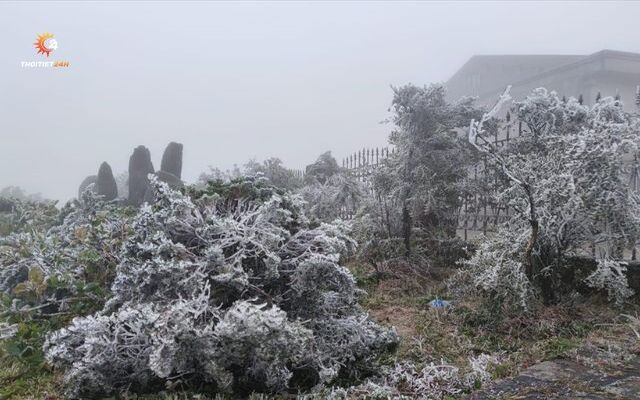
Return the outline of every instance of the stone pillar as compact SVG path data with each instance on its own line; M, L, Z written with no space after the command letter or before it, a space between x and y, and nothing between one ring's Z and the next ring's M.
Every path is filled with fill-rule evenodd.
M183 145L175 142L171 142L166 148L163 154L161 165L161 171L163 171L171 174L181 180Z
M103 200L110 201L116 199L118 194L117 185L110 166L107 162L103 162L100 167L98 173L96 186L98 195L103 196Z
M149 185L148 174L155 172L151 161L150 152L145 146L138 146L130 157L129 164L129 202L131 205L138 206L143 203L145 194Z

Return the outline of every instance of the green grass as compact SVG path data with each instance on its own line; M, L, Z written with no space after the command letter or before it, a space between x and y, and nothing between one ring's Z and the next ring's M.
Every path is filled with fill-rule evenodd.
M556 359L564 355L570 351L578 347L582 343L578 338L570 337L557 337L544 340L538 343L542 356L543 360L549 360Z
M25 363L16 362L7 357L0 357L0 400L25 400L29 399L38 400L45 399L49 400L62 399L62 391L59 377L43 366L36 367Z

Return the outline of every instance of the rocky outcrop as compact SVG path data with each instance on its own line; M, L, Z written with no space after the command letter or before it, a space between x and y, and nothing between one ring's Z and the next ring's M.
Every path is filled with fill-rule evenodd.
M175 142L171 142L166 148L163 154L161 164L161 171L171 174L181 180L182 163L183 149L183 145Z
M82 194L89 186L90 185L94 184L93 190L96 191L95 183L96 185L98 180L98 179L97 175L90 175L85 178L81 183L78 190L78 199L82 199Z
M614 364L609 360L603 359L607 353L595 353L589 348L594 346L585 345L574 351L578 357L573 357L571 353L562 356L575 359L558 359L546 361L529 367L516 377L492 382L484 388L467 396L466 400L518 399L526 400L549 399L559 400L566 399L600 400L613 399L637 399L640 392L640 377L637 372L640 365L640 357L631 353L627 353L630 357L626 360L618 355ZM593 368L599 366L607 365L607 368Z
M159 180L168 184L170 188L178 189L183 187L184 185L182 181L176 176L172 174L165 171L159 171L155 174Z
M135 148L129 160L129 202L131 205L138 206L142 204L149 185L148 174L154 173L154 168L151 160L150 151L144 146L139 146Z
M135 148L129 159L128 180L126 187L122 186L118 191L118 183L114 177L113 172L109 164L105 162L101 164L97 175L92 175L84 179L78 190L78 198L81 198L83 191L93 184L93 191L107 201L115 200L120 192L120 196L127 196L126 204L138 207L151 196L149 188L149 174L155 174L160 181L165 182L172 188L180 188L184 186L181 180L183 148L182 144L175 142L170 142L163 153L160 170L156 174L149 149L141 145Z
M116 182L109 164L105 162L103 162L100 167L98 172L97 179L96 188L98 195L102 196L104 200L109 201L116 199L118 195L118 191Z

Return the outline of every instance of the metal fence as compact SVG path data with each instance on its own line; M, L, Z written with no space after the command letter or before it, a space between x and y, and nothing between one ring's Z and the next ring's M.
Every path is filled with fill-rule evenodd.
M511 211L502 205L495 203L487 191L478 189L474 195L464 198L458 211L455 216L457 223L457 232L460 237L466 240L477 235L495 231L498 225L506 220L509 216ZM367 183L375 170L391 155L395 153L395 149L384 148L365 148L350 155L342 160L342 166L350 171L359 181ZM480 188L488 188L490 180L497 184L498 176L489 168L486 157L469 171L470 185ZM522 134L522 125L518 124L516 129L509 126L500 132L496 132L492 140L495 147L500 148L509 146L509 141Z
M513 211L506 206L495 201L492 190L499 185L500 176L484 156L477 164L470 169L467 179L468 186L474 187L473 194L464 198L455 216L457 223L456 235L465 240L496 231L499 225L507 221L512 215ZM346 157L343 161L343 166L351 171L359 181L368 183L373 173L394 151L387 148L379 149L365 149ZM511 141L526 133L523 129L522 122L512 125L508 125L505 129L496 132L490 140L497 149L509 147ZM640 191L640 157L636 154L629 162L631 166L629 176L631 187L636 191ZM584 250L594 256L599 247L611 245L591 243ZM625 258L636 259L637 249L634 247L623 250ZM352 212L344 209L344 218L353 218ZM369 189L373 191L372 185L369 185Z
M488 189L498 185L499 175L488 163L485 155L471 170L467 179L471 181L469 185L477 188L473 195L465 197L456 216L458 223L457 230L460 237L466 240L481 233L495 232L498 226L509 218L512 212L506 205L497 203ZM521 121L515 130L510 124L503 131L496 131L492 138L484 138L491 141L494 147L499 149L508 147L511 140L521 136L523 132Z
M375 169L384 163L386 159L396 152L394 148L390 150L387 146L382 148L363 148L363 149L353 153L342 160L342 167L350 171L355 178L362 182L368 182Z

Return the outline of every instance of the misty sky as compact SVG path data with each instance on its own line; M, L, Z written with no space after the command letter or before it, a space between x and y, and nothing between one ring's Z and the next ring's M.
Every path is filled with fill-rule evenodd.
M383 124L392 97L390 85L421 84L445 81L473 54L588 54L606 48L640 53L640 3L624 2L509 3L497 2L420 3L410 2L295 3L147 2L136 3L0 2L0 187L15 185L63 201L75 195L81 179L96 172L101 161L108 161L116 173L126 170L132 149L141 143L150 148L157 169L164 146L172 140L185 144L183 177L191 182L210 165L227 168L254 158L280 157L291 168L302 168L328 149L339 159L364 146L384 145L391 126ZM70 61L69 69L23 69L19 62L47 60L32 47L37 34L47 31L54 33L60 47L48 59Z

